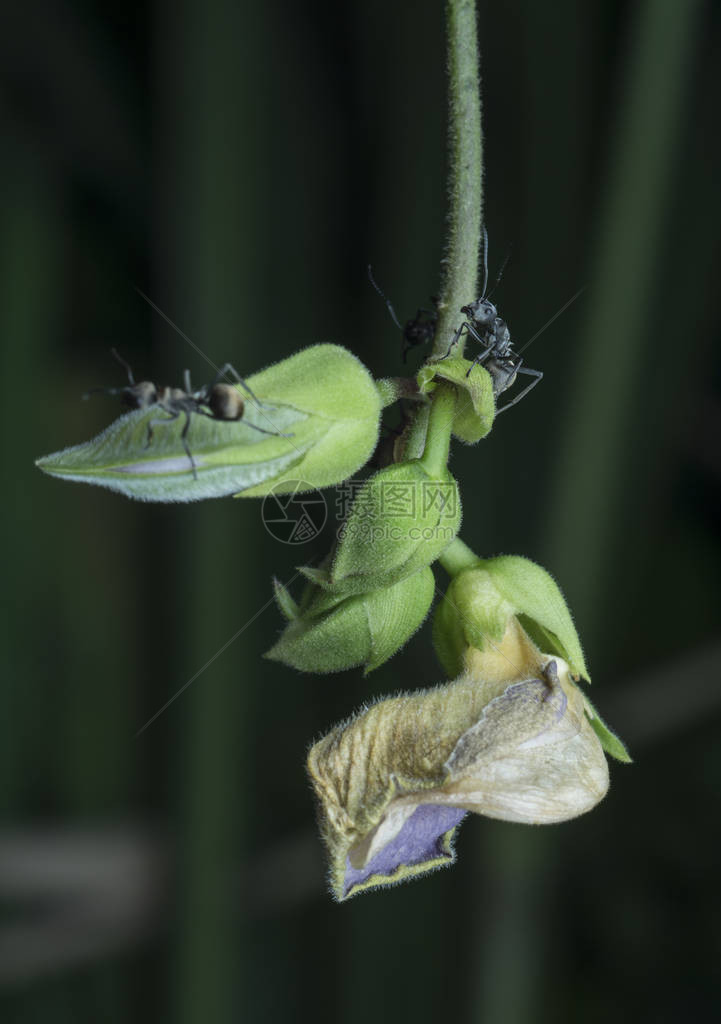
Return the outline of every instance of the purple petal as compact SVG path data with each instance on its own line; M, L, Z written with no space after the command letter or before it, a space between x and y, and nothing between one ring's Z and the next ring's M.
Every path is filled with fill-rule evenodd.
M447 836L460 822L467 812L462 809L439 805L419 805L408 819L399 833L385 846L361 869L355 869L347 858L343 896L347 896L352 888L365 882L373 875L384 877L392 876L400 866L411 867L442 859L452 861L453 855L448 846Z

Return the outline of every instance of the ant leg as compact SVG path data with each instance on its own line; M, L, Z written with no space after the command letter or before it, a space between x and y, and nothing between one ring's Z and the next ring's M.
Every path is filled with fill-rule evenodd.
M122 358L114 347L110 349L113 356L126 371L130 385L135 387L135 380L130 365Z
M156 425L171 422L179 417L180 413L176 411L168 416L163 418L157 418L151 419L148 423L146 448L150 447L154 434L153 427Z
M185 423L181 435L181 441L190 462L194 479L197 481L198 477L197 476L196 465L188 444L187 437L190 425L190 411L186 409L184 410L185 418Z
M271 431L261 428L254 424L248 421L244 420L242 421L245 425L251 427L256 430L265 434L286 438L294 437L294 434L288 434L275 431Z
M485 351L477 355L474 359L465 376L469 377L472 370L475 365L481 365L491 354L493 350L493 345L480 335L472 324L467 323L466 326L471 337L484 347Z
M468 323L463 323L456 331L454 336L450 344L446 353L439 361L447 359L455 345L457 344L464 329L468 327Z
M485 360L491 353L493 349L493 344L489 341L477 331L473 324L467 323L466 325L469 333L472 338L484 347L485 351L479 356L477 358L479 362Z
M286 438L290 438L296 436L293 434L287 434L276 431L270 431L259 427L243 418L241 421L244 425L266 434ZM232 422L221 420L216 416L200 408L194 410L197 415L201 415L211 419L217 422Z
M536 386L543 377L543 372L528 368L518 367L516 372L535 377L522 391L509 402L501 408L496 410L496 415L510 408L516 404Z
M470 366L465 375L466 379L469 377L475 365L481 365L483 357L488 353L485 353L480 356L477 355L473 360Z
M214 385L220 382L221 379L229 374L233 375L237 383L241 385L254 401L259 405L264 404L257 397L250 388L247 383L230 363L225 363L220 369L214 382Z

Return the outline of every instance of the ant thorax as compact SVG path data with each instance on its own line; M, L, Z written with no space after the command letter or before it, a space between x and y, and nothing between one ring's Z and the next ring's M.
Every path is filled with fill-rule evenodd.
M493 354L499 358L505 358L513 360L518 358L512 349L510 332L506 323L500 317L496 317L493 324L493 328L490 335L493 340Z
M186 392L180 388L167 386L163 386L158 389L157 398L158 403L166 407L171 407L175 406L179 403L192 397Z

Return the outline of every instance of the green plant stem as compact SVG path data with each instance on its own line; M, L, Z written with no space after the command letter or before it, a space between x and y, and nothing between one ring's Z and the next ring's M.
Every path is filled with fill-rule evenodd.
M475 0L447 0L447 19L449 76L450 207L449 214L450 230L445 263L446 268L439 305L439 319L431 358L440 358L444 356L459 324L459 308L477 297L478 256L482 217L482 157L479 64ZM456 355L463 354L463 339L460 340Z
M421 406L416 410L411 424L408 430L404 456L405 459L420 459L425 449L430 411L430 404Z
M456 392L454 388L447 385L441 384L433 394L429 418L424 452L420 459L421 463L430 476L439 477L445 473L449 455L451 434L456 402Z
M452 578L463 570L480 565L482 561L472 550L469 546L458 537L456 537L438 559L441 565Z

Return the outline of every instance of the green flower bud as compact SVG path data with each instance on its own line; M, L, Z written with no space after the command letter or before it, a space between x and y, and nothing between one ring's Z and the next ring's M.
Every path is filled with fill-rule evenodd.
M549 573L529 560L518 556L502 556L478 561L476 565L462 570L453 578L443 599L438 605L434 619L433 637L439 660L449 674L455 675L468 666L468 659L480 652L491 655L514 622L547 658L559 656L567 663L574 679L590 680L578 635L560 589ZM622 743L602 721L590 703L586 701L588 717L605 750L620 761L631 761Z
M456 482L446 469L440 478L430 475L417 459L408 462L392 465L379 472L362 486L342 528L337 549L329 572L304 571L308 578L338 594L362 593L395 583L431 564L456 536L461 520L460 498Z
M381 404L379 392L367 370L355 356L339 346L326 344L310 347L250 377L247 382L259 405L239 385L241 419L219 419L226 413L202 414L192 394L190 411L173 417L157 402L120 417L94 440L39 459L36 464L45 472L68 479L101 485L141 500L161 502L186 502L238 493L245 498L298 490L298 480L309 490L337 484L358 470L369 458L377 441ZM187 422L187 444L195 466L190 463L181 435ZM152 421L153 441L148 445L148 428Z
M454 385L460 392L454 415L452 433L460 440L473 445L490 432L495 416L495 403L492 380L489 373L481 364L477 364L470 374L468 372L473 364L469 361L458 357L450 357L440 361L424 364L417 376L420 393L428 393L434 390L440 380L446 381Z
M427 567L391 586L344 598L316 588L315 596L305 603L302 612L292 601L284 587L276 585L276 597L281 611L290 621L280 638L265 656L306 672L333 673L364 664L365 674L380 666L401 648L420 626L426 617L434 595L435 583L432 570Z
M447 671L455 672L460 668L465 650L469 645L484 650L503 638L510 616L517 616L527 632L542 650L560 655L568 662L575 677L590 680L578 635L560 589L548 572L528 559L518 556L502 556L478 561L476 566L462 570L452 580L436 615L435 638L440 659Z
M568 665L560 658L549 659L538 651L514 621L494 652L476 651L455 683L379 702L334 729L310 749L307 769L319 801L321 832L329 852L331 890L340 901L368 888L389 885L453 862L452 843L457 826L468 811L513 822L543 824L564 821L588 811L604 797L608 787L608 770L601 746L587 718L583 696L572 680Z

